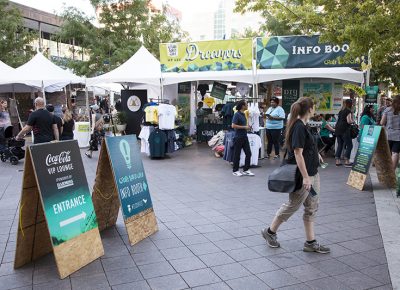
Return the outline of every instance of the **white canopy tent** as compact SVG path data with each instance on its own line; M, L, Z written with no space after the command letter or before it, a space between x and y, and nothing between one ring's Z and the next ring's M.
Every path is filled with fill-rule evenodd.
M37 88L27 85L17 83L19 84L8 84L0 85L0 93L21 92L25 93L26 92L30 92L35 91L38 89ZM15 69L0 61L0 83L2 79L7 77L13 74L15 70Z
M53 63L40 53L37 53L31 60L16 69L5 76L0 77L0 85L9 84L23 84L43 89L47 92L53 92L59 90L68 84L85 83L85 79L77 76L70 72L61 68Z
M161 84L161 74L160 63L143 45L133 56L124 63L115 69L109 72L99 76L92 78L87 79L87 86L93 86L99 83L110 83L133 84L147 84L157 86L159 87Z
M235 70L233 71L213 71L191 72L185 72L179 73L171 72L163 74L163 84L166 85L192 81L222 81L237 82L248 83L250 84L254 83L254 76L252 70Z
M363 72L352 69L348 67L334 67L330 68L304 68L282 69L258 69L256 75L256 83L261 83L274 81L281 80L292 79L313 78L334 79L347 81L357 83L363 83L364 75L363 77Z

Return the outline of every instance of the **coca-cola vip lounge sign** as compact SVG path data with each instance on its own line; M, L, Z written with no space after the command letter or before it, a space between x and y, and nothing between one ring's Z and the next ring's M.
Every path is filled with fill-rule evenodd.
M22 193L21 200L15 263L16 269L48 253L53 250L60 277L64 278L104 254L98 227L97 219L87 181L77 140L40 144L28 147L26 151Z
M239 39L235 40L227 40L205 41L182 43L160 43L160 54L161 70L164 72L183 72L206 71L246 70L252 70L252 39Z

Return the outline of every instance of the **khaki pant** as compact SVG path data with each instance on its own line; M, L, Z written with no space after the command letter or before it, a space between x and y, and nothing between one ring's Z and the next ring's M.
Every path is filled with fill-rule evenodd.
M276 217L281 221L287 221L300 207L302 203L304 205L304 209L303 220L310 222L314 221L318 209L319 201L320 185L320 181L319 174L315 174L317 175L311 177L312 186L317 193L317 195L313 196L306 191L303 187L299 190L289 194L289 201L283 204L277 212Z

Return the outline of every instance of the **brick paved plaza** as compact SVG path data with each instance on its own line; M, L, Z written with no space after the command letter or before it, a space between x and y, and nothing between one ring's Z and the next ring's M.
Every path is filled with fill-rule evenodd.
M205 145L194 146L171 154L171 159L151 160L143 156L146 172L160 231L133 247L129 245L121 215L116 227L102 232L105 255L64 280L59 279L52 253L19 270L13 270L13 264L18 217L18 205L21 187L23 165L1 164L0 187L0 289L116 289L252 289L392 289L375 207L371 185L367 184L367 191L360 192L345 185L349 169L333 167L334 160L327 160L330 164L327 169L321 170L322 190L316 229L318 241L331 247L332 253L327 255L302 252L304 234L301 210L289 222L283 225L278 235L282 249L269 249L260 234L260 230L270 222L281 203L286 200L288 195L268 192L266 186L267 174L278 165L278 161L261 160L262 167L254 169L255 177L234 177L231 173L231 166L224 161L216 159ZM93 184L96 170L98 153L91 160L83 156L89 184Z

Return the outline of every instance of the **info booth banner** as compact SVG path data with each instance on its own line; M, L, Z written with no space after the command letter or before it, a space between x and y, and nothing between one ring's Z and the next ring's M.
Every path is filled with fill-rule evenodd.
M252 70L252 39L237 39L233 40L226 40L206 41L183 43L160 43L160 59L162 72L183 72L206 71L248 70Z
M296 68L310 68L333 67L338 67L342 66L349 67L361 67L361 63L367 61L363 58L359 58L354 60L346 61L342 59L346 54L349 49L349 44L338 45L326 43L320 43L320 38L318 34L313 36L278 36L261 38L257 38L256 56L257 66L258 69L273 69Z

